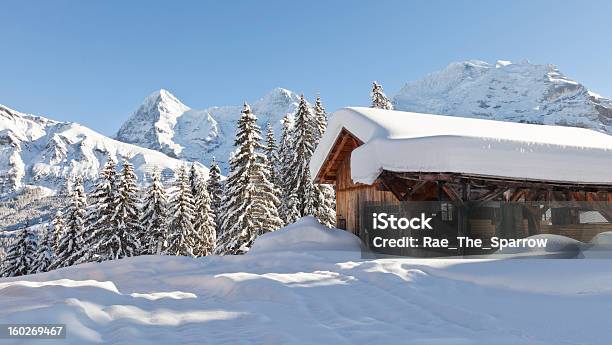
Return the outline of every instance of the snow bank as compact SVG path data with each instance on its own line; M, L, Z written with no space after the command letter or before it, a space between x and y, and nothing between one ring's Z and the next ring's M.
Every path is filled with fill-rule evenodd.
M310 163L311 175L316 177L342 129L346 129L365 143L351 153L351 176L354 182L372 184L382 170L425 172L451 172L512 178L610 184L612 179L612 136L591 130L578 128L517 123L366 108L345 108L334 113L327 130L314 153Z
M608 260L497 260L419 259L399 258L370 260L346 251L300 253L287 248L307 248L297 237L303 235L318 246L335 243L336 248L350 248L351 238L340 234L338 230L322 229L307 218L278 232L262 236L257 255L194 258L167 256L144 256L106 262L85 264L31 276L0 279L0 323L66 323L67 338L53 343L68 345L101 344L288 344L292 345L321 344L395 344L408 342L412 345L452 344L531 345L575 344L606 345L610 343L609 315L612 292L612 272ZM31 340L6 342L13 344L31 344Z
M361 242L359 238L349 232L333 228L332 229L322 226L313 216L307 216L300 219L295 223L273 232L268 233L262 236L258 237L248 254L279 251L294 251L298 252L311 250L320 251L360 251L361 247Z
M375 260L362 258L353 251L360 249L360 241L354 236L341 230L323 228L313 217L306 217L281 230L261 236L248 255L195 258L168 256L143 256L98 263L89 263L24 277L0 278L0 323L64 323L67 327L67 338L57 342L66 345L101 344L287 344L294 345L327 344L393 344L407 342L416 345L448 344L535 345L579 344L608 345L610 341L609 315L612 292L612 272L608 260L485 260L392 258ZM561 247L572 242L560 236L546 235ZM30 344L25 340L14 344Z
M595 236L590 242L591 244L598 245L612 245L612 232L602 232Z

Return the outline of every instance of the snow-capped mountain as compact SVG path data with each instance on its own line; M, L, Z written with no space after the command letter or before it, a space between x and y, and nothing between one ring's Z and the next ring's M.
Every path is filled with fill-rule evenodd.
M400 110L449 115L474 117L507 121L583 127L612 133L612 101L590 91L583 85L566 77L553 65L540 65L527 62L513 63L506 61L499 61L494 65L485 62L473 60L463 62L453 63L444 69L430 74L422 79L407 83L392 100L396 109Z
M26 185L49 188L54 192L62 188L67 177L82 176L86 181L95 179L109 156L121 163L126 160L133 164L140 180L156 168L166 176L172 176L172 170L185 162L171 158L159 152L118 141L107 137L79 124L70 122L59 122L38 116L24 114L0 105L0 196L19 190ZM204 166L198 165L206 175L208 170Z
M226 172L228 159L233 147L236 122L241 115L242 105L214 107L201 110L192 109L181 102L169 92L162 89L146 97L143 103L136 111L122 126L116 135L116 139L125 142L160 151L170 156L200 162L209 167L213 155ZM291 91L281 88L276 88L260 99L251 104L251 108L258 118L260 126L264 127L266 122L271 121L278 135L281 127L281 119L287 114L295 114L299 101L299 96Z

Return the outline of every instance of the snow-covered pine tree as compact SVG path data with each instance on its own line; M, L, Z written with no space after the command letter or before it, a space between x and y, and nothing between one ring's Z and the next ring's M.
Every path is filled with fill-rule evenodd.
M165 252L168 242L168 231L167 226L168 222L167 218L168 214L167 209L168 203L166 194L159 172L155 170L152 176L152 181L147 189L142 209L140 222L144 230L145 238L141 247L141 254L160 255Z
M336 223L335 200L335 191L332 185L325 184L315 184L315 198L314 202L315 208L315 216L319 221L322 224L327 227L335 227Z
M28 229L29 223L27 222L23 229L19 230L12 242L9 244L5 259L0 276L7 277L19 276L34 273L33 269L36 253L36 244L32 234Z
M285 225L279 216L278 209L280 202L278 197L279 193L272 179L271 174L272 164L269 162L266 154L258 153L255 166L253 180L255 184L254 207L255 222L258 230L257 235L261 235L268 232L274 231Z
M57 251L59 240L62 236L64 227L63 217L62 212L58 210L55 214L54 217L51 222L51 228L48 230L52 231L52 240L53 246L52 251L53 249L54 256Z
M53 225L49 224L44 231L44 233L39 236L36 246L36 250L35 259L31 271L33 273L37 273L46 272L49 268L53 261L54 257L54 240Z
M314 187L314 200L313 202L315 211L314 216L324 225L328 227L334 227L336 222L335 203L335 191L332 185L324 184L316 184ZM315 143L315 147L317 146L327 127L327 115L321 101L320 97L317 97L314 108L315 128L316 129L315 133L316 137Z
M377 108L382 109L393 110L393 106L389 98L385 94L381 85L374 80L372 90L370 94L372 101L371 108Z
M192 163L190 168L189 177L189 183L191 192L194 199L194 201L197 193L198 193L198 189L200 186L200 176L195 166L195 163Z
M108 242L103 245L106 249L104 253L105 259L118 259L138 255L140 250L140 240L143 236L143 233L139 217L139 190L137 184L137 179L133 167L130 162L124 161L117 185L117 190L114 203L116 208L111 218L111 222L115 225L115 232Z
M87 212L87 237L85 241L88 252L84 254L80 262L95 261L103 261L111 259L110 254L110 249L107 245L111 243L111 239L116 233L116 222L112 218L117 208L117 177L116 164L113 158L109 156L89 198L90 203Z
M7 247L5 238L1 237L0 238L0 277L2 277L2 273L6 256L6 247Z
M292 135L293 129L293 118L287 114L282 120L282 126L280 142L278 152L278 158L279 164L276 185L278 186L280 194L279 200L280 200L279 214L285 226L286 225L292 223L299 218L299 212L297 206L298 201L295 195L293 200L290 200L292 195L292 190L290 178L292 174L290 169L294 158L293 147L293 139Z
M301 217L314 214L314 190L309 168L309 163L316 144L316 138L315 121L312 113L303 95L301 95L300 101L296 115L292 133L293 142L292 149L293 158L290 163L288 169L289 174L288 178L290 186L289 190L297 197L297 202L298 216Z
M258 152L261 148L261 132L257 123L257 118L251 111L249 105L245 102L242 114L237 124L237 131L234 144L236 148L230 159L230 172L225 184L222 205L222 219L221 228L215 252L221 254L239 254L247 251L258 232L258 227L256 223L256 216L254 207L256 190L255 178L259 157L264 155Z
M280 218L281 196L281 186L279 182L280 169L281 165L279 161L279 155L278 151L279 149L274 135L274 131L272 126L270 122L268 122L266 128L266 140L264 150L267 161L267 165L269 172L269 181L271 182L274 189L273 191L275 196L277 200L275 200L277 211Z
M271 181L276 185L279 172L280 165L278 159L278 146L275 139L273 125L269 122L267 122L266 127L266 135L264 151L269 165L270 177Z
M194 256L194 250L196 234L193 227L194 211L193 207L194 203L190 186L188 173L185 166L181 166L176 173L177 177L175 184L175 189L170 208L170 217L168 246L166 249L166 254L173 255Z
M221 181L221 170L214 157L213 158L209 172L209 177L207 183L207 188L209 195L211 199L211 207L212 211L215 216L215 222L217 225L217 229L219 228L220 220L221 204L223 192L223 185Z
M316 142L318 145L318 142L323 135L327 127L327 114L325 109L323 106L320 96L317 96L315 103L314 112L314 119L316 124L315 127L315 132Z
M81 178L77 176L70 193L70 202L67 209L64 214L65 217L64 222L65 226L61 236L58 241L56 253L54 260L49 269L71 266L79 261L84 253L88 252L90 248L84 248L85 221L87 204L86 195L83 188L83 182Z
M286 199L286 204L284 205L285 215L287 217L285 220L285 225L294 223L300 218L298 209L299 205L299 199L295 193L291 193Z
M194 201L195 205L194 210L194 228L195 236L197 241L194 247L194 255L199 256L205 256L211 254L214 249L216 241L216 229L215 216L210 205L212 201L208 192L206 180L199 176L198 177L195 183L195 190Z

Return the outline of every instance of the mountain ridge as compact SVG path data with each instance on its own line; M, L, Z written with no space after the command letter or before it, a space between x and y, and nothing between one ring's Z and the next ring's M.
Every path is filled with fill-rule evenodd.
M406 83L392 99L397 110L411 111L445 115L474 117L506 121L582 127L612 133L612 100L601 96L590 90L582 84L567 77L553 64L533 64L527 61L516 63L500 60L493 64L477 60L450 63L446 68L429 74L420 79Z
M169 157L157 151L114 140L76 122L61 122L34 115L22 113L0 104L0 195L8 195L27 186L33 186L48 189L51 194L61 189L69 177L80 176L87 182L95 180L109 156L121 165L125 160L133 164L140 181L146 179L153 169L158 169L166 176L171 176L173 170L186 162ZM198 166L204 175L209 170L199 163Z
M176 97L164 89L160 89L147 96L139 107L120 128L115 137L118 140L157 150L176 158L198 161L209 167L213 157L218 161L224 172L227 172L228 159L233 149L233 138L235 134L235 124L240 116L242 107L237 105L219 106L213 106L203 109L193 109L179 101ZM277 135L280 131L282 118L288 114L292 116L298 108L299 96L290 90L278 87L273 89L261 98L251 103L251 108L258 118L262 128L268 120L273 126Z

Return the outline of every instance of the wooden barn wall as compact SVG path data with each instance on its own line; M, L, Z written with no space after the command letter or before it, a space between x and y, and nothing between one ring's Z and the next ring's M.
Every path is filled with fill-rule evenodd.
M336 226L341 227L343 219L345 222L343 228L358 235L360 226L360 202L367 201L391 204L400 204L393 193L389 191L382 191L377 188L379 181L371 185L353 183L351 178L350 159L350 153L342 159L337 171L335 184L336 192ZM562 235L585 242L589 241L599 233L612 230L612 224L577 224L549 225L542 221L539 228L539 233L546 233ZM488 219L468 219L469 229L473 235L485 238L497 235L495 222ZM417 200L434 200L427 195L436 192L435 188L426 188L426 196L419 195ZM522 227L525 237L529 235L527 219L523 219ZM607 199L612 202L612 193L608 193Z
M350 155L346 155L338 170L336 184L336 221L337 225L341 224L340 219L346 219L346 229L358 235L359 229L359 205L361 201L373 201L391 203L399 203L395 197L391 192L381 191L377 189L375 185L356 184L351 180L350 165Z

